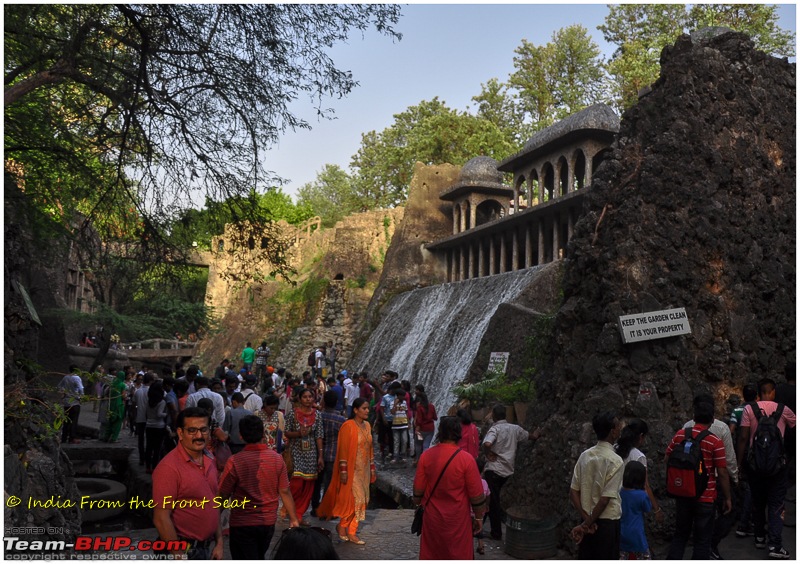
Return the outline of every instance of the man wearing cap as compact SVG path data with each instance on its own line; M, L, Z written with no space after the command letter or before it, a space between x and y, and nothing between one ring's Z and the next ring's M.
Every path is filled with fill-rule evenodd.
M248 374L244 377L244 381L242 385L242 394L244 398L243 408L253 413L258 413L262 408L263 402L261 397L256 393L254 389L257 383L257 377L252 374Z
M359 387L357 386L349 376L347 370L342 370L342 375L344 376L343 385L345 397L346 409L346 418L351 418L353 407L353 402L359 397L360 393Z

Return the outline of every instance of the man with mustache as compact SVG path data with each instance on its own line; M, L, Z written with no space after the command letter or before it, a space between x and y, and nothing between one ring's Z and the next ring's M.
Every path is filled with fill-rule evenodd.
M153 499L155 503L153 521L162 541L184 540L189 543L188 549L171 551L176 556L186 555L189 559L223 559L222 530L220 524L220 511L212 501L218 492L218 475L214 458L206 448L210 435L211 422L207 410L197 407L190 407L179 413L176 423L179 444L162 459L153 472ZM212 539L215 544L211 549Z

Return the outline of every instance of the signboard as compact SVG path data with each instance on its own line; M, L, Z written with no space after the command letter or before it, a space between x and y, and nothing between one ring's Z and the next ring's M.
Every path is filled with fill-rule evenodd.
M510 354L509 352L490 352L490 358L488 368L488 372L505 373L507 367L508 361Z
M685 308L677 308L668 310L656 311L619 317L619 328L625 344L692 333L691 332Z

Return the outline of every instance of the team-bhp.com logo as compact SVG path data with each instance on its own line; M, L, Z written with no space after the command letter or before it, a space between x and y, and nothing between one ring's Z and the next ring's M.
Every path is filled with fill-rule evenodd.
M155 558L156 554L136 554L151 551L165 554L160 558L177 559L187 552L189 545L188 541L136 540L126 536L112 537L100 537L78 536L73 544L62 540L25 540L18 537L4 537L5 558L12 560L47 560L76 559L80 560L123 559L142 559ZM182 554L175 555L175 551Z

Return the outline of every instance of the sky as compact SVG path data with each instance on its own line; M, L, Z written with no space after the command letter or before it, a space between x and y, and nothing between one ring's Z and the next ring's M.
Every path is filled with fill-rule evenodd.
M526 39L537 45L548 43L557 29L578 23L587 28L605 59L611 56L615 46L605 42L597 26L601 24L608 12L606 4L413 4L402 6L400 20L395 29L404 35L399 42L370 29L362 36L359 32L351 33L347 43L334 46L329 52L338 68L350 70L359 84L348 96L340 99L324 99L323 105L334 110L336 119L318 121L311 100L301 99L292 105L292 110L308 121L313 129L284 133L277 145L267 152L264 162L266 168L287 180L282 190L296 198L297 188L314 180L325 164L335 164L349 172L350 159L359 149L362 134L373 130L380 132L393 123L393 115L421 102L437 96L453 109L475 111L471 98L480 93L482 84L493 78L505 82L513 71L514 50ZM779 27L796 32L796 5L779 5Z

